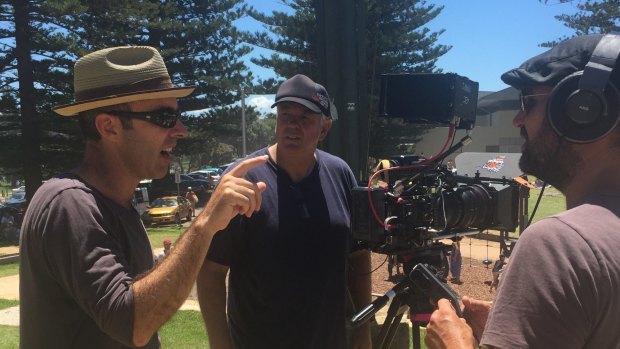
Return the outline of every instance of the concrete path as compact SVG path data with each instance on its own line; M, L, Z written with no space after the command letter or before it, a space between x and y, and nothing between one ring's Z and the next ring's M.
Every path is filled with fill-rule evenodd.
M463 263L481 263L483 259L497 260L499 255L500 245L498 242L478 239L470 237L464 237L461 243L461 248L463 259ZM0 299L4 299L19 300L19 275L0 278ZM0 311L0 325L5 325L18 326L19 322L19 307L8 308ZM197 300L195 286L192 290L188 299L181 308L181 310L200 310ZM155 249L154 253L160 253L159 249ZM444 243L450 243L450 240L445 240ZM379 316L384 314L376 314Z
M19 326L19 306L14 306L16 307L12 307L0 310L0 325L13 326Z
M19 275L14 275L12 276L4 277L0 278L0 299L19 300ZM0 310L0 325L19 326L19 306L12 307ZM191 310L200 311L198 301L194 299L188 298L185 303L181 306L180 310ZM192 295L196 293L195 286L192 290Z

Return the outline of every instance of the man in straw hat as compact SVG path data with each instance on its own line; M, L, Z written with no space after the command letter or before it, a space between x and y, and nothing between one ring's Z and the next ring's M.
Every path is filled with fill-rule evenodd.
M620 34L578 36L560 43L551 49L526 61L522 65L503 74L501 80L521 91L521 111L514 117L513 124L520 129L524 141L519 165L524 172L542 179L560 190L565 196L568 210L536 222L523 231L504 271L493 304L463 297L465 321L459 319L449 302L444 299L438 301L438 309L431 317L425 340L429 348L474 348L476 338L487 348L620 348L620 298L618 294L620 287L620 183L617 176L620 171L620 70L618 62L620 54Z
M247 179L266 183L268 188L264 193L261 209L252 217L236 217L226 229L215 237L197 281L199 299L212 348L323 348L338 349L347 347L346 318L371 302L370 260L369 251L356 249L350 239L351 188L357 184L354 175L344 160L317 149L318 143L325 138L332 125L333 110L326 89L306 76L299 74L283 82L277 92L274 104L277 108L275 144L257 151L248 157L270 156L268 162L249 171ZM370 348L370 331L368 322L351 332L351 348ZM228 289L226 294L226 276L229 270ZM234 171L238 163L230 167Z
M133 191L142 178L162 178L167 173L173 150L178 140L186 136L188 131L179 119L177 99L189 95L194 87L174 87L159 52L152 47L115 47L94 52L78 60L74 70L75 103L54 108L55 112L66 117L77 116L85 138L86 146L83 161L77 167L46 182L35 194L26 214L20 242L20 339L22 348L99 348L160 347L157 331L179 308L187 298L214 234L225 227L231 218L239 214L249 216L260 207L264 183L253 183L242 179L249 169L265 162L267 157L257 157L243 162L223 179L202 213L184 234L180 236L169 256L154 268L152 250L139 214L131 205Z

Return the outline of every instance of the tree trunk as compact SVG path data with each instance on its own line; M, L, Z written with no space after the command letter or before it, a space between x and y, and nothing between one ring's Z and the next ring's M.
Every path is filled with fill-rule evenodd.
M20 109L22 122L23 168L23 173L26 185L26 194L29 201L42 182L42 178L40 152L40 138L36 112L34 80L34 71L30 50L30 22L29 13L30 1L18 0L12 1L15 13L16 43L15 49L17 60L19 88Z
M363 1L357 0L334 1L330 0L316 0L315 5L319 33L318 46L319 82L323 83L327 89L336 107L339 120L334 123L329 134L324 142L325 150L340 157L348 163L358 180L367 177L366 165L368 153L368 107L366 71L365 30L365 19L366 13Z

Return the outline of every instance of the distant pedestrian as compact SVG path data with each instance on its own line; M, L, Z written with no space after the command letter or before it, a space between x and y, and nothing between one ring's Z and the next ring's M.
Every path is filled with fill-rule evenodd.
M499 283L499 279L500 275L503 271L506 264L507 264L506 257L503 253L500 253L499 258L495 263L492 270L493 280L490 287L490 292L492 292L493 288L497 289Z
M195 208L198 201L198 198L196 194L192 191L192 187L188 187L187 190L185 197L190 203L191 204L192 212L192 217L195 217Z
M164 249L163 250L160 254L157 255L155 259L156 263L159 263L170 253L172 245L171 244L171 240L169 239L164 239L163 242Z
M398 255L394 254L390 255L388 255L388 269L389 277L391 278L393 274L393 268L396 267L396 274L394 275L398 275L400 272L400 265Z

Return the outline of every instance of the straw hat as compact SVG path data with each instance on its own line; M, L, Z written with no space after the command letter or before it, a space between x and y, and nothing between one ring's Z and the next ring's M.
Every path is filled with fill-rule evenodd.
M174 87L160 53L155 48L146 46L127 46L108 48L91 53L77 60L74 69L74 75L75 103L59 106L53 109L57 113L64 116L73 116L80 112L97 108L140 100L167 98L179 98L187 96L192 93L195 87Z

